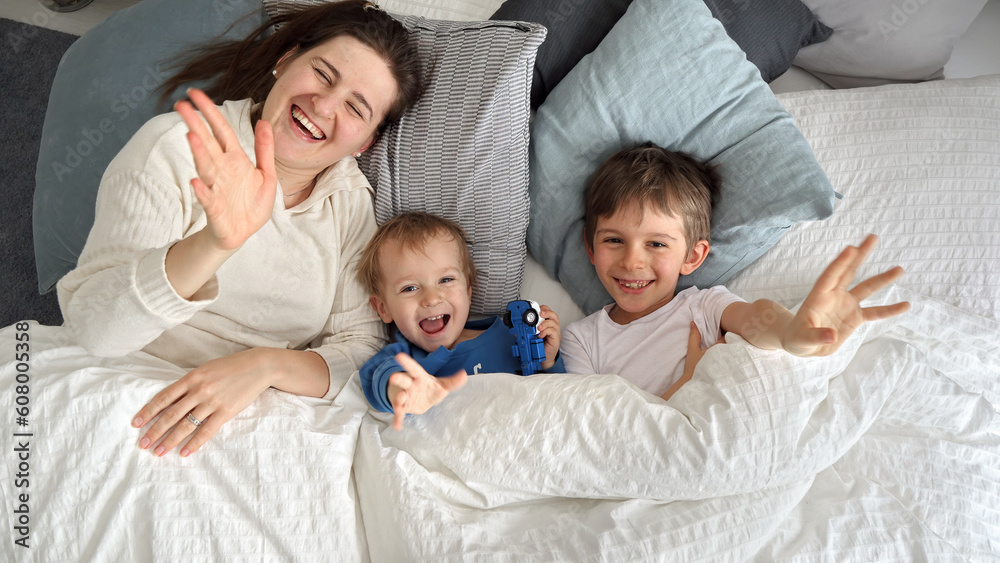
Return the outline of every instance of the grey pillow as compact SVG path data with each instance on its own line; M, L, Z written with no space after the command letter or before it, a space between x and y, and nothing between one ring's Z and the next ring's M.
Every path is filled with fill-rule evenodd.
M33 236L39 292L49 292L64 274L74 268L93 223L97 190L105 168L136 131L153 116L171 109L170 103L160 106L157 102L158 92L154 92L168 77L165 61L194 45L222 35L228 38L242 37L265 20L260 0L229 0L207 4L202 0L146 0L115 13L80 38L66 51L55 75L43 124L33 205ZM182 98L183 88L170 101Z
M360 159L361 168L376 189L375 208L379 223L403 211L424 210L459 222L469 235L473 259L479 271L479 283L473 294L472 312L499 315L510 301L518 298L526 254L525 239L529 216L528 182L529 90L535 54L546 33L541 25L503 22L451 22L408 16L400 18L420 52L428 89L399 122L387 128L373 148Z
M803 49L793 63L811 72L835 88L849 88L907 81L914 82L941 78L956 41L962 36L986 5L987 0L932 1L922 0L804 0L806 5L836 31L830 41Z
M755 64L765 82L770 82L787 71L801 48L825 41L832 35L833 30L821 22L801 0L703 0L717 19L721 21L727 33L745 53L748 60Z
M627 9L632 0L583 0L573 3L571 10L566 4L543 0L508 0L491 16L491 20L531 21L544 25L549 31L546 41L539 49L535 64L531 95L532 107L537 109L549 93L583 57L594 50ZM722 22L728 34L746 54L747 58L756 65L765 81L769 82L785 72L801 47L826 40L833 31L820 22L800 0L704 0L714 16Z

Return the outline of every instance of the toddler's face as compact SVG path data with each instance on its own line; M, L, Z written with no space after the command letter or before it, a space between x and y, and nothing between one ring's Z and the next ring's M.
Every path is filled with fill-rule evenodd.
M372 303L384 322L395 322L397 328L412 343L429 353L441 346L452 349L461 335L470 311L472 289L462 267L461 242L450 235L440 234L430 239L422 251L403 248L399 245L389 244L380 251L378 259L384 276L381 295L372 297Z
M597 221L593 246L588 252L600 280L617 304L611 313L611 318L620 324L625 324L649 314L673 299L679 275L691 273L699 265L690 262L682 219L653 210L626 206L609 217L600 217Z

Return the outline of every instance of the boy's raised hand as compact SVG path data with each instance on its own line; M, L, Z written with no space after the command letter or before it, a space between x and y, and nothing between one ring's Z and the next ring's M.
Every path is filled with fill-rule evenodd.
M397 372L390 376L388 386L388 396L394 410L393 429L402 430L406 413L422 414L441 401L451 392L463 386L467 381L467 374L463 369L451 376L439 378L429 374L414 360L408 354L400 353L395 356L395 360L404 368L405 372Z
M859 247L849 246L822 273L793 319L785 329L782 339L782 345L786 351L799 356L824 356L833 353L864 322L888 318L909 310L909 302L873 307L861 307L862 301L902 276L903 270L898 266L861 282L848 291L858 269L877 244L877 236L869 234Z
M540 305L540 309L542 320L538 326L538 336L543 339L546 361L540 365L543 371L549 369L555 364L561 342L561 329L558 316L552 309L545 305Z

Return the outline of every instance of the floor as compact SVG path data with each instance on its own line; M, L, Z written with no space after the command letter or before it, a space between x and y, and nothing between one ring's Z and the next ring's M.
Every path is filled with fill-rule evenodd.
M140 0L95 0L81 9L73 12L59 13L51 11L43 7L38 0L3 0L0 4L0 17L76 35L82 35L113 12L136 4Z

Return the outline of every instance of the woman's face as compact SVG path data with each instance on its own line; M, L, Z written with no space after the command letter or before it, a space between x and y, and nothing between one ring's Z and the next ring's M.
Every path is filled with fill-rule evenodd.
M376 130L397 95L397 84L383 59L367 46L350 36L339 36L305 52L290 52L278 62L276 81L265 101L262 117L271 123L274 134L275 160L280 180L283 172L287 175L313 177L326 168L351 154L367 149L375 139Z

